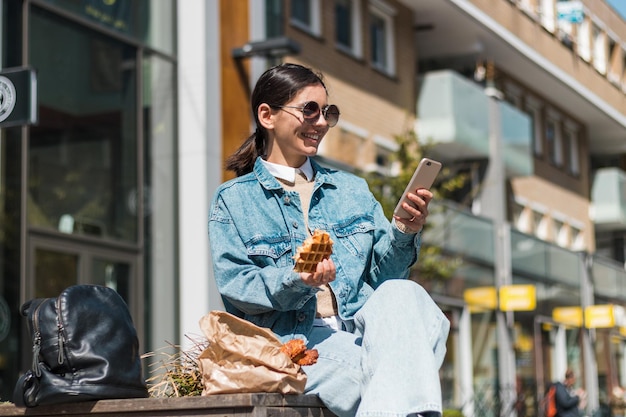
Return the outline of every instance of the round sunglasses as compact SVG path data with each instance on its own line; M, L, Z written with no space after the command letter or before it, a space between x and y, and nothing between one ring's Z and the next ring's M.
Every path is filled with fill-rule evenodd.
M335 105L327 105L321 108L317 102L313 101L308 101L302 106L272 105L269 106L279 108L292 108L301 111L303 115L304 122L308 124L315 124L319 118L321 112L330 128L333 127L338 123L340 113L338 107Z

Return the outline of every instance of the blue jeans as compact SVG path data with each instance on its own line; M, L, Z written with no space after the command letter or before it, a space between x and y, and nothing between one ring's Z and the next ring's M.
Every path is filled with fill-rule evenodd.
M410 280L389 280L382 284L373 294L355 316L354 321L349 323L353 331L334 331L328 327L314 327L310 335L308 347L317 349L320 355L315 365L302 367L307 375L306 393L318 395L327 407L340 417L405 417L419 413L439 415L442 411L440 381L438 372L445 355L450 323L430 296L421 286Z

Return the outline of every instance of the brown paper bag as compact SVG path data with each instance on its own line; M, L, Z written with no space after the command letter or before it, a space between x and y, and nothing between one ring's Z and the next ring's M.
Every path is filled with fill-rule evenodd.
M198 360L204 388L201 395L253 392L270 392L288 394L298 394L303 392L306 382L306 375L299 365L292 362L288 355L280 351L281 341L268 329L262 328L228 313L219 311L212 311L200 320L200 328L207 338L209 343L208 347L199 355Z

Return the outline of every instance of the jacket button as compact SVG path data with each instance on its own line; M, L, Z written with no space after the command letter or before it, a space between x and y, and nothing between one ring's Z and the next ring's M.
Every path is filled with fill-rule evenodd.
M297 229L298 228L298 224L295 220L292 224L293 228Z
M284 203L288 205L290 204L290 200L291 200L289 196L285 196L284 199Z
M306 318L306 314L302 313L298 314L297 320L300 322L303 322Z

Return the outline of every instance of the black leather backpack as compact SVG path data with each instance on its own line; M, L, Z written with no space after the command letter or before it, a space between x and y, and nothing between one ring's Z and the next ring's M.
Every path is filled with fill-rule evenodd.
M21 314L26 317L33 343L32 367L18 379L12 399L17 406L33 407L38 405L103 399L148 397L148 392L143 378L136 331L126 303L116 291L108 287L92 285L76 285L65 289L57 298L34 299L25 303L21 309Z

